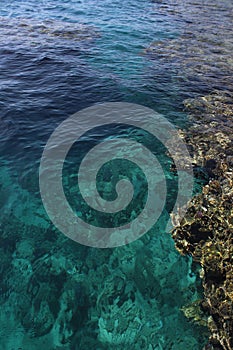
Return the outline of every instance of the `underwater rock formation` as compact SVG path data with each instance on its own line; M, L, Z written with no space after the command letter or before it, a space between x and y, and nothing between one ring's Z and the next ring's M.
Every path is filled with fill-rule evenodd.
M59 40L63 41L63 47L64 45L64 41L74 45L71 49L76 49L78 43L87 42L99 37L100 35L96 28L87 25L74 23L67 23L57 20L52 20L36 21L35 19L31 20L27 18L10 18L0 17L0 44L7 46L15 45L25 49L28 46L41 48L50 45L59 46Z
M194 165L202 167L209 177L209 183L203 187L202 193L193 198L188 205L188 209L179 226L174 229L172 233L178 251L182 254L191 254L194 260L200 263L202 267L200 273L204 290L204 299L200 304L201 309L208 315L207 323L211 333L210 342L206 349L219 349L229 350L233 349L233 95L228 92L215 92L207 96L186 100L184 103L187 111L195 123L187 132L182 130L181 135L188 146L193 158Z
M197 92L205 94L214 89L225 89L233 91L233 81L232 77L233 61L232 57L233 45L233 37L229 25L233 21L232 4L229 2L219 2L218 0L208 1L197 0L194 7L192 1L172 1L170 0L163 4L155 4L155 11L163 16L169 16L171 21L175 21L178 28L177 35L168 36L153 42L145 50L145 55L155 63L156 77L163 68L170 71L173 76L173 81L180 87L179 94L183 87L185 92L189 86L189 93Z
M1 228L1 261L2 265L0 303L1 307L0 324L1 350L14 348L33 349L45 348L51 350L72 350L97 348L101 350L145 349L154 350L165 349L178 350L185 349L189 350L200 349L206 338L203 328L195 325L191 327L179 309L189 301L199 298L199 285L194 277L190 277L192 259L181 257L175 249L172 239L165 233L160 232L136 241L130 245L114 249L99 250L77 245L51 227L43 228L22 223L12 214ZM18 241L12 241L16 235Z

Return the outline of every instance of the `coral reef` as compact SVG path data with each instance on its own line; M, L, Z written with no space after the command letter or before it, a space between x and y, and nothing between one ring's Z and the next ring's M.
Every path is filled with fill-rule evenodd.
M179 35L169 36L153 42L145 50L145 55L155 63L156 77L162 69L163 73L167 70L173 75L173 81L179 88L179 95L181 90L185 95L196 93L201 94L205 94L215 89L224 89L233 90L232 70L233 66L232 54L233 46L233 39L227 23L232 23L233 17L231 4L225 1L221 3L216 0L209 2L199 0L195 1L195 7L192 1L168 1L161 5L159 1L155 6L155 11L163 16L169 16L172 21L176 21Z
M20 220L11 214L2 221L1 232L1 284L0 303L1 309L0 324L1 350L16 348L37 350L41 348L52 350L73 350L94 348L99 350L116 349L147 349L151 350L168 349L174 350L187 349L200 349L207 337L203 326L189 324L180 309L190 301L194 301L200 298L200 282L192 272L192 258L182 256L175 250L172 238L160 229L127 246L111 249L99 250L78 245L59 233L48 224L46 228L42 219L43 227L29 224Z
M174 229L172 234L179 252L183 254L191 254L194 260L200 263L202 267L200 273L204 290L204 299L200 304L201 309L209 315L207 322L211 332L210 343L206 348L230 350L233 348L233 204L233 110L233 93L216 91L212 94L194 99L189 99L184 102L187 111L194 122L193 126L186 131L182 131L181 135L188 146L193 158L194 165L203 169L209 175L209 183L203 187L202 193L196 196L190 201L186 215L182 220L179 226Z
M67 41L67 45L73 43L77 49L77 44L82 42L86 43L100 36L100 34L95 27L82 24L66 23L65 25L62 21L56 20L48 20L40 21L32 20L28 18L10 18L0 17L0 43L6 45L10 43L24 48L28 46L32 48L42 47L54 45L58 46L59 41Z

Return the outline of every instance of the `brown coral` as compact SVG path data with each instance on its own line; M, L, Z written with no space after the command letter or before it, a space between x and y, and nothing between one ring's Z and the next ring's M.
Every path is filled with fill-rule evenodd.
M202 265L201 275L204 289L204 310L209 314L208 325L211 332L210 343L206 348L233 350L233 208L233 153L232 149L233 143L233 96L229 93L216 92L207 96L185 101L185 106L195 123L193 127L187 132L183 132L183 136L192 154L194 162L197 166L203 166L210 176L210 182L203 188L202 193L192 199L189 205L186 216L181 222L180 226L175 228L172 234L178 250L183 254L191 253L193 258Z

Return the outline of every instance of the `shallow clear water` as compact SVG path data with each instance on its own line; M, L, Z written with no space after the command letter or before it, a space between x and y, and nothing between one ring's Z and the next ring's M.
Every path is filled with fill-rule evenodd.
M164 233L164 223L167 219L166 211L156 227L142 239L125 247L103 250L84 247L70 241L53 226L46 215L39 196L38 174L40 158L44 147L52 131L68 116L95 103L115 101L133 102L152 108L161 113L178 127L188 125L187 115L182 111L182 101L186 98L209 92L217 88L232 88L231 71L233 65L231 55L232 43L230 35L232 8L230 1L191 1L187 2L131 0L124 2L118 0L108 1L23 1L6 1L0 5L0 52L1 56L0 95L0 136L1 168L0 172L1 240L1 287L0 350L33 349L138 349L201 349L209 336L206 328L189 322L180 310L182 306L201 297L201 289L197 271L192 276L190 259L179 256L170 237ZM169 161L161 148L161 156L170 188L167 212L176 195L176 178L169 171ZM89 137L89 141L80 145L84 149L102 138L106 130L98 130ZM153 143L142 134L143 141L153 148ZM217 25L222 34L214 33ZM191 47L186 45L190 39Z

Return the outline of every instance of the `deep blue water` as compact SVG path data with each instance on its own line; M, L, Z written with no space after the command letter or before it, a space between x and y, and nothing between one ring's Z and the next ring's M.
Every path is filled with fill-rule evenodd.
M1 317L0 350L33 349L124 349L128 347L132 349L201 349L208 336L206 328L187 322L180 309L183 305L200 297L202 293L197 271L195 281L191 278L190 259L179 257L171 240L156 228L156 233L164 238L147 238L142 242L121 250L103 252L79 247L66 239L48 222L40 200L38 180L39 163L43 149L50 135L57 126L70 115L95 103L108 102L133 102L153 109L161 113L177 127L186 127L189 123L181 102L186 98L209 92L216 88L224 89L219 74L227 87L232 86L223 58L230 64L229 55L232 45L229 41L229 14L232 7L229 1L200 1L196 2L133 0L31 1L6 1L0 3L0 155L1 211L2 267L0 273L2 281L1 302L3 313ZM103 330L108 318L120 317L112 308L116 299L120 308L126 303L128 292L132 305L138 297L143 310L131 309L138 315L152 309L152 315L137 326L143 333L132 344L124 339L119 340L119 334L109 340ZM219 54L214 50L220 39L215 32L217 22L225 35L226 39ZM131 255L137 256L134 275L129 274L125 266ZM63 314L64 301L68 303L67 310L76 310L71 320ZM43 311L47 322L53 316L53 328L43 328ZM207 65L207 76L195 66L197 61ZM141 282L135 277L144 269L148 274L146 280ZM89 137L96 142L102 137L103 130L99 130ZM60 293L64 285L71 290L72 297ZM114 284L124 280L124 293L119 291ZM49 310L41 311L42 299L48 300ZM151 262L153 273L142 262L147 259ZM185 45L188 34L191 42L190 48ZM215 67L216 76L210 70L208 64ZM167 173L172 184L176 177ZM173 184L170 199L175 196ZM204 63L203 56L207 57L205 49L210 53ZM130 291L133 284L136 297ZM109 278L116 273L116 281ZM86 284L75 273L87 280ZM167 156L161 156L167 165ZM74 305L77 298L79 309ZM119 333L124 335L125 327ZM203 38L203 28L207 38ZM8 316L10 322L5 326Z
M94 103L106 101L131 101L154 107L158 110L167 110L172 113L173 102L169 98L174 92L177 86L172 86L164 66L160 73L164 75L164 81L160 77L152 79L150 75L150 61L143 55L143 51L153 40L176 36L179 31L179 23L174 23L173 19L168 16L165 20L159 16L151 3L143 1L117 2L93 2L89 1L77 2L68 1L58 5L58 2L30 2L26 4L16 1L1 4L2 23L1 34L1 100L2 114L5 126L5 138L10 137L12 146L12 138L22 150L30 143L30 148L34 155L33 147L39 149L39 144L44 142L57 123L67 116ZM26 20L29 26L35 27L42 21L51 20L47 27L55 27L65 22L86 24L92 26L94 33L89 35L95 36L95 31L99 34L99 38L94 38L94 42L84 41L80 43L62 38L50 37L38 33L35 39L27 38L30 34L30 28L26 29L25 36L17 38L17 34L21 30L17 28L17 19L20 23ZM177 119L177 107L172 117Z

